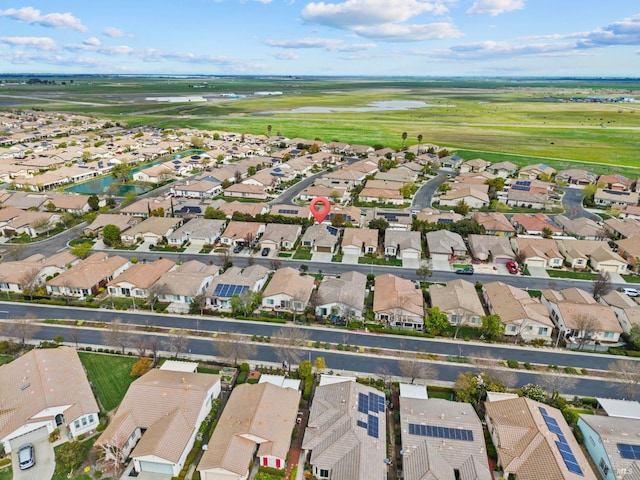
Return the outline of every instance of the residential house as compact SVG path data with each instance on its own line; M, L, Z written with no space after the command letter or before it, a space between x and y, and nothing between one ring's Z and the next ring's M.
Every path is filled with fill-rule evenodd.
M500 316L501 322L504 327L504 334L508 336L518 336L525 341L540 340L550 344L554 325L545 306L539 299L531 297L527 291L499 282L485 283L482 288L482 294L490 314L496 314Z
M584 444L602 479L609 480L632 480L640 477L640 459L637 454L640 447L637 434L640 430L640 418L626 418L598 415L579 414L577 425L584 439Z
M510 241L507 237L486 235L469 234L467 238L472 257L483 262L489 262L497 264L506 264L507 262L515 260L515 255L512 249Z
M404 260L420 260L422 253L422 240L420 232L416 231L404 231L387 229L385 232L384 242L385 250L385 256L394 257Z
M143 241L152 244L163 243L171 233L182 224L183 219L179 218L151 216L127 229L121 235L121 241L126 245L132 245L139 241Z
M301 225L289 224L267 223L265 229L265 230L259 242L260 248L269 248L275 251L284 250L292 250L298 239L301 233L302 229Z
M83 366L75 349L61 346L53 349L34 349L7 364L0 366L0 391L2 391L2 411L0 415L0 445L7 454L22 446L24 435L38 430L42 432L38 437L53 433L56 428L67 429L69 438L75 438L95 430L99 423L99 409Z
M559 409L524 397L486 402L485 422L498 455L498 463L505 477L512 476L521 480L597 480L589 464L564 417Z
M564 233L561 228L557 227L546 214L540 213L531 214L519 213L511 216L511 221L516 229L517 232L521 234L543 236L547 233L551 232L551 235L563 235Z
M98 214L92 223L84 228L83 234L87 237L94 238L102 238L102 234L103 230L106 225L115 225L123 232L140 221L140 218L132 216L115 214Z
M402 184L398 184L401 185L397 188L388 187L386 188L370 186L363 188L358 197L363 202L398 205L402 205L408 202L399 192L399 188L403 186ZM390 184L396 184L399 182L387 182Z
M198 180L187 180L183 182L174 183L171 185L170 192L172 196L176 197L199 198L197 199L211 198L222 192L222 185L216 178L209 176Z
M311 465L312 474L319 480L366 479L371 480L381 480L387 478L386 419L386 406L384 396L376 389L359 383L347 377L334 377L335 383L328 381L324 383L324 375L319 386L315 389L314 400L311 406L309 418L302 445L303 450Z
M265 203L248 203L237 201L233 201L231 202L224 202L218 206L218 209L222 211L229 219L236 212L253 217L259 214L263 214L269 212L269 206Z
M615 290L603 295L599 299L600 303L607 306L612 310L618 321L624 333L628 334L634 325L640 326L640 305L627 295L622 292Z
M364 224L368 225L369 221L381 218L386 220L389 225L387 229L394 230L401 230L406 231L411 230L413 219L412 212L408 209L390 209L375 207L367 210L364 221Z
M107 285L107 290L109 294L115 297L128 297L146 300L150 295L150 290L153 284L157 282L163 275L175 267L175 263L168 259L159 259L149 263L138 263L130 267Z
M628 262L629 267L636 272L639 272L640 258L640 237L631 237L620 240L618 240L614 243L617 247L617 253Z
M446 156L439 159L440 166L444 169L454 170L458 169L464 160L455 154L451 156Z
M443 479L476 480L494 480L488 462L482 424L471 403L453 402L442 399L426 399L426 388L422 386L401 384L400 405L400 417L403 458L403 479L408 480ZM414 389L424 391L424 397L414 393ZM408 396L403 390L410 392Z
M350 271L341 274L336 277L325 277L318 287L317 293L318 299L318 304L315 308L316 315L323 317L329 317L335 323L340 318L345 324L352 319L359 319L363 318L363 314L365 302L365 298L367 291L366 287L367 279L365 274L355 271Z
M459 234L446 230L431 231L426 233L426 240L429 253L429 258L435 259L437 258L448 261L456 259L464 259L467 255L467 250L463 239Z
M118 448L124 458L132 458L134 471L138 474L145 472L177 477L185 465L187 457L195 443L199 428L202 422L210 412L214 400L219 397L221 390L220 375L195 373L196 363L176 362L168 362L176 365L174 369L153 369L137 379L130 385L115 415L96 443L97 447Z
M619 218L624 219L631 218L636 220L640 219L640 206L625 205L627 206L618 207L617 209L620 213Z
M309 248L314 252L318 252L333 253L337 244L338 238L338 229L321 224L318 224L308 227L301 239L301 247L305 248Z
M439 204L442 206L455 206L462 202L466 203L470 208L477 209L481 208L489 204L489 198L487 193L488 189L488 185L480 184L454 184L451 190L450 190L438 197Z
M171 166L171 162L161 164L153 165L133 173L132 177L134 181L156 184L164 182L174 177L176 172Z
M219 267L212 265L208 265L195 260L191 260L180 265L176 268L164 274L156 283L154 287L158 293L157 297L159 301L169 303L168 311L178 313L187 313L192 302L203 294L207 289L215 276L219 272ZM204 305L203 301L200 305Z
M542 303L547 306L549 313L560 333L566 339L568 348L574 346L580 348L585 344L592 345L603 344L614 345L618 344L620 335L623 331L613 311L605 305L599 303L589 294L583 290L575 288L570 288L559 291L542 290Z
M458 174L455 178L455 181L460 184L467 185L484 185L489 180L494 180L497 176L487 171L483 171L481 172L467 172Z
M604 230L614 238L619 239L624 239L634 237L640 237L640 221L632 218L626 218L622 220L613 217L603 221Z
M241 183L237 183L228 187L224 190L224 194L226 197L237 198L253 199L260 200L268 200L268 195L266 192L265 187L261 186Z
M487 167L487 170L501 178L507 178L513 176L518 170L518 166L511 162L507 161L503 161L491 165Z
M344 229L342 241L341 245L343 253L346 255L351 255L360 256L366 254L376 255L378 247L378 237L379 233L377 229L361 228L351 228L349 227Z
M317 197L324 197L333 202L342 203L349 198L349 194L346 188L340 187L332 187L321 185L313 185L304 189L300 194L298 198L303 201L310 201Z
M167 237L168 244L179 246L186 242L190 242L194 245L214 245L222 233L226 225L226 221L224 220L197 218L193 218L178 228L169 235Z
M544 268L559 268L563 266L564 259L557 246L555 240L542 238L528 237L516 237L511 239L511 243L513 250L517 255L521 252L525 259L523 263L529 267Z
M131 265L128 259L118 256L109 257L105 252L97 252L85 259L81 262L46 282L46 289L49 294L62 296L79 297L95 296L99 293L99 289L105 287L109 282L122 273Z
M598 176L592 172L582 169L565 169L557 172L555 179L556 183L563 182L568 185L581 186L591 185L596 183Z
M626 260L616 253L612 251L607 242L596 240L556 240L560 251L565 258L566 263L572 268L585 269L589 266L594 270L599 272L620 273L626 273L627 269L627 264Z
M265 266L255 264L246 267L243 269L233 266L226 270L220 275L213 278L206 292L206 304L217 310L231 311L231 298L235 295L241 295L247 291L258 292L262 290L269 277L269 271Z
M518 173L517 178L524 179L539 179L542 177L546 178L550 178L556 174L556 170L553 168L545 164L536 164L532 165L529 165L521 168Z
M302 275L297 270L290 267L284 267L275 271L271 279L262 294L262 307L265 309L291 311L294 313L303 311L308 303L315 286L315 278L309 275Z
M127 206L120 209L119 214L124 215L147 218L151 216L151 212L170 212L171 208L172 198L161 196L159 197L155 197L143 198Z
M465 161L460 165L460 172L463 173L468 172L472 172L476 173L479 172L483 172L491 166L491 162L489 162L479 158L471 160Z
M351 205L346 206L333 204L329 214L323 223L327 224L331 224L334 220L334 216L340 215L342 219L345 223L350 222L354 226L363 226L362 218L363 220L362 209ZM374 207L373 211L375 212L379 210L378 207Z
M599 206L609 207L628 206L634 206L638 205L639 194L637 192L608 189L598 188L594 196L594 203Z
M412 169L404 168L392 168L387 171L376 173L375 180L380 180L384 181L397 182L404 184L411 182L415 182L418 177L418 173Z
M276 204L271 206L269 213L272 215L277 215L294 218L308 219L311 218L311 213L309 207L306 205L302 206L285 204Z
M0 263L0 290L8 292L19 293L35 292L42 287L47 278L50 278L61 273L72 266L80 262L79 258L67 251L64 251L47 257L41 254L35 254L22 260L16 261L8 261Z
M258 238L265 230L265 225L261 223L235 221L231 220L220 237L220 242L224 245L230 246L243 245L246 247L253 247Z
M201 480L244 480L249 478L255 455L259 466L285 470L301 396L299 391L291 388L283 388L270 383L239 385L234 389L225 406L224 413L221 417L197 467Z
M553 206L553 202L548 193L535 192L526 190L519 190L512 187L507 192L506 204L511 207L516 207L541 210L550 208Z
M421 290L417 288L414 282L391 274L376 275L373 308L373 312L377 320L392 328L405 328L419 330L424 329L424 300Z
M422 210L416 213L416 219L420 221L431 223L440 224L449 224L457 222L463 219L464 217L457 213L450 211L443 211L430 208L423 208Z
M7 207L0 210L0 230L5 237L11 237L21 235L26 235L33 238L37 237L40 233L45 232L51 228L60 218L59 214L37 211L26 211L13 207Z
M621 191L629 190L632 186L633 180L630 179L620 174L611 173L613 174L601 175L598 179L598 184L604 184L608 190L612 190Z
M81 195L77 194L73 195L69 194L51 194L49 200L46 204L47 208L52 208L57 211L60 211L77 215L82 215L89 212L91 208L88 201L90 197L86 195ZM98 203L104 206L105 204L104 199Z
M515 235L515 229L504 214L499 212L472 212L471 218L481 225L487 235L493 235L498 236L511 237Z
M605 238L605 231L601 225L589 218L582 218L571 219L563 215L556 215L554 218L554 222L567 234L582 240L599 240Z
M445 285L434 283L429 286L429 293L432 307L438 307L440 311L446 314L451 325L481 327L481 318L486 314L473 284L460 278L449 282Z

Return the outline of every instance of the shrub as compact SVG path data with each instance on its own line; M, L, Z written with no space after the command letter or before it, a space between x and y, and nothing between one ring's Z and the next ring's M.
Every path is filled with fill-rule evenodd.
M519 361L515 360L507 360L506 362L508 367L514 369L518 369L519 367Z
M0 459L0 466L3 466L11 464L11 458L9 457L4 458Z
M522 365L524 365L525 369L530 370L534 369L533 368L530 362L526 362Z
M240 365L240 371L243 372L249 372L250 368L248 363L245 362Z
M565 367L564 369L565 373L570 374L578 374L578 371L573 367Z
M311 391L313 384L314 378L312 374L311 374L304 378L304 386L303 397L305 400L309 400L311 395Z

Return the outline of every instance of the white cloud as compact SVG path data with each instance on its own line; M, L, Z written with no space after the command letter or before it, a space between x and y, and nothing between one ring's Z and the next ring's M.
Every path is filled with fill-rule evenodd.
M0 11L0 16L8 17L25 23L60 29L67 28L84 32L88 30L81 22L78 18L74 17L71 13L52 13L41 15L40 10L30 7L24 7L19 9L10 8L6 10Z
M374 28L364 27L358 27L354 29L360 36L364 37L377 39L382 41L405 42L452 38L461 37L462 33L451 24L447 23L433 23L431 24L387 24L378 26Z
M83 44L88 46L97 47L101 44L100 40L95 37L90 37L83 42Z
M133 36L127 34L123 31L120 29L116 27L106 27L101 31L104 35L112 38L116 38L128 36Z
M582 39L579 43L580 48L589 48L602 46L619 45L640 45L640 13L621 21L612 23L606 26L584 34Z
M288 51L284 51L280 52L276 52L276 53L272 55L272 57L278 60L298 60L299 56L294 52Z
M313 48L322 49L326 51L337 51L344 52L368 50L376 47L376 45L372 43L360 44L345 44L343 40L338 39L320 38L302 38L304 39L286 40L269 40L265 41L266 44L273 47L293 49L304 49Z
M524 8L524 0L476 0L472 6L467 10L467 14L472 15L485 15L496 16L506 12L517 10Z
M57 44L53 39L46 37L0 37L0 41L8 45L15 46L22 46L29 47L41 50L50 51L57 50L58 48Z

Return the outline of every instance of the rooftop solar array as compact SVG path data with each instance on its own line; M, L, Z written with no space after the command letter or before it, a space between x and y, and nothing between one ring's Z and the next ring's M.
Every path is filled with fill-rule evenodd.
M622 458L634 460L640 460L640 445L625 444L621 443L616 444Z
M369 414L368 417L368 426L367 431L368 435L374 438L378 438L379 432L379 423L378 418L374 416Z
M229 298L235 295L241 295L250 288L246 285L242 285L224 284L222 283L217 285L214 291L213 295L215 296Z
M380 413L384 413L385 409L385 400L382 396L371 393L368 396L367 394L359 393L358 400L358 411L362 413L367 414L370 412Z
M584 475L580 467L576 458L566 440L556 420L548 414L547 410L543 407L538 407L549 430L557 435L558 439L555 443L563 459L568 470L573 473L582 476Z
M298 214L298 210L286 209L279 209L278 212L280 214L287 214L296 215Z
M456 428L442 427L437 426L416 424L410 423L409 426L409 434L423 436L438 438L451 439L469 441L473 441L473 432L472 430Z

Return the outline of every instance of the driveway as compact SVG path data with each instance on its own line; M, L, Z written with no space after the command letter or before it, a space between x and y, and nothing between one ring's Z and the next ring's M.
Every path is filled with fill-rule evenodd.
M55 465L53 446L49 441L48 433L45 427L16 438L10 441L12 453L13 480L49 480L53 476ZM30 442L34 447L35 465L27 470L20 470L17 457L17 453L20 447Z
M532 277L545 278L550 278L545 268L539 267L534 267L528 266L528 268L529 272Z
M342 263L345 264L358 264L359 255L351 254L344 254L343 256Z
M402 267L405 268L409 268L416 269L420 267L420 263L421 263L420 259L408 259L404 258L403 260L402 258Z
M311 261L314 262L320 262L324 263L331 262L333 257L333 254L329 252L313 252Z
M441 256L435 256L435 257L431 259L431 266L432 270L447 271L452 271L452 268L447 258L441 258Z

